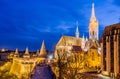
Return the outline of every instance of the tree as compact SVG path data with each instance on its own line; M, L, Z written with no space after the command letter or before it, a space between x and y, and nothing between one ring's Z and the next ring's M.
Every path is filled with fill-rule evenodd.
M57 59L56 57L57 61L57 65L58 69L59 74L58 72L59 76L58 79L77 79L77 77L80 72L81 69L82 71L84 64L85 58L84 57L84 53L82 52L72 52L70 53L65 50L65 49L61 49L57 50L56 54L57 52Z

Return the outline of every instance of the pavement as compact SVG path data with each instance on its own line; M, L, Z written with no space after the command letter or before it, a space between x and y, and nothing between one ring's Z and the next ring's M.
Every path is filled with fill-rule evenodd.
M115 78L110 78L110 77L99 74L95 73L80 73L79 78L80 79L113 79Z

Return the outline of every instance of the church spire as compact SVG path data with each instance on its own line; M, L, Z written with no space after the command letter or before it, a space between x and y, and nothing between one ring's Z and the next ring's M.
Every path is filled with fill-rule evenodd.
M76 23L76 38L78 39L79 38L79 34L78 25L78 20Z
M45 47L44 40L43 40L42 44L39 55L41 57L47 57L47 55Z
M95 14L94 3L92 3L92 10L91 19L95 18L94 19L96 20Z
M89 27L89 38L93 40L94 42L94 40L98 40L98 22L95 16L94 3L92 5L92 10L90 22Z

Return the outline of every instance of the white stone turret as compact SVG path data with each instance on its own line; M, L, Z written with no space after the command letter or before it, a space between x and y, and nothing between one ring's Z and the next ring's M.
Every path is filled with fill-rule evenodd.
M14 57L19 57L18 49L17 47L14 55Z
M37 50L36 55L37 56L39 56L39 50Z
M88 39L87 36L85 40L86 40L87 43Z
M42 45L40 50L39 57L45 57L46 59L47 55L45 47L44 41L43 39Z
M30 58L28 47L27 47L23 56L25 58Z
M82 49L84 49L86 41L85 42L84 34L83 34L81 46Z
M76 38L78 39L79 38L79 34L78 25L78 20L76 23Z
M82 41L85 41L84 35L83 33Z

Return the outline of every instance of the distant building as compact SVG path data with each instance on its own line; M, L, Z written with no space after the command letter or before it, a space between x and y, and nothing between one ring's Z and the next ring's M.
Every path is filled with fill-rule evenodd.
M104 31L100 40L101 42L101 58L102 60L101 59L102 73L104 74L112 76L114 75L116 77L119 73L120 75L120 22L119 24L115 24L105 27Z
M3 49L0 51L0 61L7 61L9 58L10 53L14 51L12 51Z

